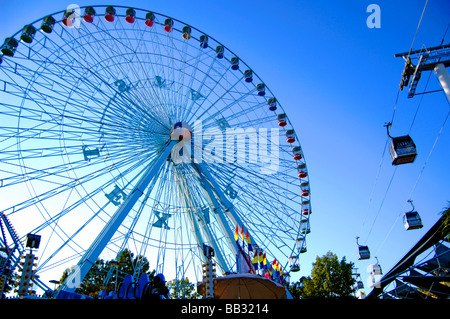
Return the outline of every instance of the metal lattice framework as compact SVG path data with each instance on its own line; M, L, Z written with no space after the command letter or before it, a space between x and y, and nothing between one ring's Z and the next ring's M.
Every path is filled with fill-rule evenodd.
M37 273L52 279L68 267L77 263L79 272L71 274L83 277L96 258L115 259L126 248L149 259L151 268L181 278L192 272L201 278L202 243L215 248L219 271L224 273L236 270L236 246L233 236L236 225L243 226L249 231L252 243L277 260L289 271L289 256L297 267L300 252L305 250L305 237L309 230L310 198L308 173L297 135L278 100L256 73L225 46L206 34L178 20L145 10L114 6L114 16L109 6L94 6L60 11L33 22L6 40L1 49L0 84L0 209L16 226L20 235L34 233L42 235ZM170 139L177 123L189 124L192 140Z

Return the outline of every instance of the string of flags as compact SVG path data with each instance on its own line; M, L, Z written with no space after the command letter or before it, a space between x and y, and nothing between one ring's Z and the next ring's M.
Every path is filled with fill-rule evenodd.
M253 252L253 258L251 262L252 268L253 266L253 271L258 272L259 269L263 274L263 276L272 280L283 280L283 271L282 266L279 261L275 258L271 263L268 263L267 256L265 252L257 247L253 247L249 234L248 230L244 231L244 227L242 224L240 231L238 225L236 225L235 233L234 238L238 247L240 247L240 240L242 240L242 249L245 254L245 246L248 252L248 256L250 259L250 252Z

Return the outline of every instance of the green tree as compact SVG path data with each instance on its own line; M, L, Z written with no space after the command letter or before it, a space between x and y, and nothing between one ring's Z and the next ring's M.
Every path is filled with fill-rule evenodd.
M106 290L106 292L115 291L119 288L126 274L134 274L136 269L139 269L139 273L149 275L149 279L152 280L156 271L149 272L149 263L146 257L140 256L134 258L134 254L130 250L125 249L120 256L116 263L109 261L105 262L104 260L98 259L88 272L75 292L83 295L87 295L96 298L101 290ZM63 283L73 268L64 270L59 283ZM109 274L109 279L107 284L105 287L104 282Z
M301 298L344 298L353 297L355 290L354 285L356 280L352 277L353 263L347 263L345 256L340 262L337 256L331 252L328 252L327 254L321 257L317 257L312 269L311 276L304 277L297 283L293 284L290 290L292 295Z
M173 299L198 299L202 296L198 294L196 290L195 284L190 282L188 278L185 278L180 280L176 279L172 280L167 283L167 286L170 290L170 298Z

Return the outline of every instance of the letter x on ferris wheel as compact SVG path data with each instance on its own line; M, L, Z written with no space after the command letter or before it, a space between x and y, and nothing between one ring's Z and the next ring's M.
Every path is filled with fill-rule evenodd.
M236 226L248 230L251 244L281 263L285 272L299 270L299 254L305 251L306 235L309 231L310 203L309 178L303 154L297 135L278 100L254 71L230 50L210 36L179 20L145 10L116 6L94 6L59 11L29 24L5 41L1 48L0 83L0 209L12 222L21 236L31 233L41 235L37 273L41 285L45 286L43 277L54 279L65 269L76 264L72 276L83 278L97 258L116 259L125 248L148 258L151 268L179 279L193 273L201 279L202 244L214 248L218 273L236 273L236 256L238 252L234 236Z

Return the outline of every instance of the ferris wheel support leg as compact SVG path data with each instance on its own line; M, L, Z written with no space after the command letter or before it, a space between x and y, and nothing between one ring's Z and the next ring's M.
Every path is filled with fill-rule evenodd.
M243 226L243 223L236 211L233 204L229 201L224 193L216 182L214 178L210 173L204 163L193 163L194 166L199 175L206 179L204 184L206 188L210 188L217 196L217 197L225 209L225 211L235 224ZM249 233L249 238L252 245L255 243L251 235ZM230 232L228 232L230 238L234 238L230 234Z
M227 227L227 223L224 216L221 208L210 187L208 187L205 177L199 173L197 169L194 164L195 171L205 194L206 198L214 212L218 217L218 219L220 226L226 235L227 240L229 245L233 251L236 256L237 253L237 249L232 239L233 234L229 227ZM216 257L219 264L222 269L225 273L230 272L230 267L226 262L221 251L217 245L213 240L209 230L205 224L202 224L203 228L207 234L208 239L212 245L216 253Z
M145 172L128 197L124 201L105 226L97 237L86 251L76 266L68 276L58 292L58 296L63 291L71 293L74 292L97 259L125 218L129 213L139 198L143 193L151 181L158 173L160 168L164 163L170 154L173 147L179 142L175 140L171 140L163 150L152 166Z
M444 64L443 63L439 63L435 66L434 71L446 96L447 100L450 106L450 76Z

